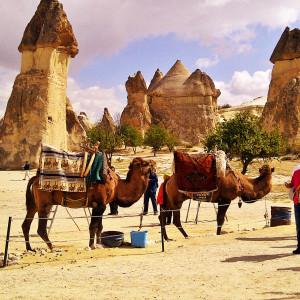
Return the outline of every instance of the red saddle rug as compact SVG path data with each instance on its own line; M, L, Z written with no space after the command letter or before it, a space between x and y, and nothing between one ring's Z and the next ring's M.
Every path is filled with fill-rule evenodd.
M209 192L217 190L217 180L216 163L216 159L214 154L189 154L175 150L174 155L175 168L175 172L177 179L177 183L179 191L190 192Z

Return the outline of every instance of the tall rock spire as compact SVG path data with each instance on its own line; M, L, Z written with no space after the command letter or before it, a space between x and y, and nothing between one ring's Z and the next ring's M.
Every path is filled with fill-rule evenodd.
M21 73L16 77L11 95L8 101L6 110L0 132L0 168L19 169L23 161L28 160L33 166L37 166L39 158L40 143L46 143L58 148L66 150L77 150L85 132L80 124L66 95L67 78L70 59L78 53L77 43L71 26L61 4L56 0L41 0L36 12L26 28L18 50L22 53Z
M270 60L274 64L269 88L267 101L262 114L261 124L262 128L268 131L272 131L277 126L281 132L283 137L287 139L289 151L300 153L300 146L299 142L300 138L300 131L299 127L300 119L300 113L299 109L300 103L300 31L297 27L292 31L287 27L281 36L271 56Z

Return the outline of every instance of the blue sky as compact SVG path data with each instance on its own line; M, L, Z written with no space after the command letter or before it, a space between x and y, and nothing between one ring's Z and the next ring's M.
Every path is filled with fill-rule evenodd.
M104 108L108 108L112 116L121 112L127 103L125 85L128 76L140 70L148 85L158 67L165 74L179 58L191 73L198 68L206 73L214 80L216 87L222 91L218 101L220 105L227 103L238 105L242 103L267 94L273 65L268 61L285 27L300 28L300 0L294 0L184 0L109 0L61 0L79 45L79 53L71 62L69 74L67 94L76 112L85 111L90 119L94 121L102 117ZM36 0L7 0L0 3L2 15L0 22L0 118L4 115L15 77L19 73L21 56L17 49L26 26L33 15L40 1Z

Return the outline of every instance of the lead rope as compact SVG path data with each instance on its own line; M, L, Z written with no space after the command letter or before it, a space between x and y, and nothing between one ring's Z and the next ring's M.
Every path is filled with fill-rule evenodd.
M266 201L266 196L265 199L265 212L264 217L266 220L266 226L270 226L270 222L268 214L267 206Z

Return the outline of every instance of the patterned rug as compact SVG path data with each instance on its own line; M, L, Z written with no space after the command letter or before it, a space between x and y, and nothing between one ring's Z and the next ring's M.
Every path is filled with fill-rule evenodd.
M175 172L179 191L190 192L194 193L205 192L211 192L217 190L216 158L214 154L189 154L178 151L174 151Z
M84 152L72 153L68 153L62 150L59 150L53 147L46 144L42 144L40 160L40 177L39 188L43 190L49 191L56 190L70 192L86 192L86 187L85 178L80 176L83 166L83 162Z

